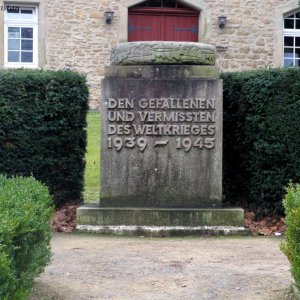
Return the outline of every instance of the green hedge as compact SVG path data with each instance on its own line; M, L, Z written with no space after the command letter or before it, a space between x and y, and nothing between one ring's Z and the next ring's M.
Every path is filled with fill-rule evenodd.
M0 174L0 299L5 300L17 300L26 299L30 293L32 288L33 280L42 271L49 261L51 256L50 247L51 230L50 219L53 212L53 201L46 186L38 182L33 178L12 178L8 179Z
M0 172L8 175L33 176L46 184L49 188L57 205L67 202L80 202L82 198L84 167L84 159L86 144L86 116L88 109L88 90L85 78L79 74L69 71L52 71L24 70L0 70Z
M282 209L282 200L284 193L284 188L290 180L300 181L300 69L275 69L273 70L261 70L246 72L221 74L224 81L224 188L227 198L233 198L237 195L249 196L252 204L276 210Z
M286 215L285 222L287 227L286 232L286 239L284 244L282 244L281 248L288 258L291 265L291 271L297 287L300 291L300 185L298 184L294 187L291 183L284 199L284 206Z

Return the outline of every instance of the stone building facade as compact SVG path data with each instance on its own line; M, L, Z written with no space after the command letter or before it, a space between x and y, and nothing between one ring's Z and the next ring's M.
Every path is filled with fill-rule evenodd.
M50 69L54 70L68 68L87 75L91 96L90 105L91 109L98 109L100 101L100 86L104 73L105 66L109 64L110 50L118 43L128 41L128 9L144 1L138 0L92 0L88 1L78 0L30 0L6 1L0 0L0 40L5 42L0 42L0 68L17 67L30 67ZM200 12L198 28L199 42L208 43L216 47L218 65L221 71L230 71L245 70L257 68L282 67L284 63L284 36L285 32L284 19L294 14L295 24L299 21L297 13L300 9L297 0L178 0L184 5ZM294 45L289 45L287 57L293 57L298 67L298 43L296 38ZM18 6L24 9L18 15L7 16L8 6ZM111 25L105 22L104 13L109 9L115 13ZM225 28L221 29L218 24L219 15L227 15L227 22ZM299 28L296 24L293 28L289 27L288 36L297 36ZM25 63L8 63L9 59L15 60L18 54ZM25 28L33 26L33 37L31 31ZM17 30L20 26L19 41ZM16 45L20 42L21 46ZM34 15L32 19L30 14Z

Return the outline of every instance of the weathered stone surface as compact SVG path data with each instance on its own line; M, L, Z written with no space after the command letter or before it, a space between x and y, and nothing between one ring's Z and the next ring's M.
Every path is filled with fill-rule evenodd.
M128 226L124 225L118 226L88 225L83 225L77 224L76 230L83 233L92 233L114 235L134 236L157 237L169 237L192 236L247 236L251 234L250 230L242 226L239 227L235 226L138 226L134 225Z
M244 211L240 208L227 208L217 209L213 208L199 209L185 209L146 208L102 208L95 204L88 204L80 207L77 211L77 223L83 225L122 226L120 225L131 226L191 226L195 227L200 226L231 226L244 227Z
M249 235L250 231L244 227L244 213L242 209L238 208L212 209L162 209L157 208L153 209L141 208L101 208L96 204L88 204L80 207L77 211L77 225L76 229L81 232L124 235L131 236L140 235L152 237L186 236L189 235L193 236L214 235Z
M39 1L35 0L31 2L45 2L46 8L46 37L46 63L42 68L58 70L67 67L87 76L90 94L90 100L89 104L91 109L99 109L101 97L101 80L104 75L104 69L106 65L109 65L110 51L118 42L118 29L117 19L114 18L113 23L109 26L105 23L104 16L104 12L109 8L118 13L119 0L104 0L100 1L96 0L85 1L81 0L72 0L72 2L62 4L61 0L55 0L47 1L43 0Z
M119 44L112 49L111 56L111 64L114 65L162 65L166 64L177 65L215 65L216 56L214 48L210 45L198 43L186 42L133 42L129 43L123 43Z
M215 78L195 78L183 77L184 73L172 66L156 66L156 73L150 79L147 72L153 70L146 66L146 71L139 71L139 77L123 77L123 71L103 80L103 88L101 144L101 177L100 206L105 207L179 207L189 208L204 207L220 207L222 198L222 81ZM159 76L165 72L173 75L167 79Z
M161 79L167 79L204 78L219 78L219 71L217 67L213 66L183 65L173 65L171 69L169 65L159 65L161 66L153 65L145 65L143 66L111 66L107 68L105 74L106 78L111 77L125 77L138 78Z

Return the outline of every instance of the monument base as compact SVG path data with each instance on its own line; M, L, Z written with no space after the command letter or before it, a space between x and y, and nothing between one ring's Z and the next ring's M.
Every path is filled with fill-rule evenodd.
M158 237L192 235L245 235L250 232L244 226L244 211L240 208L199 208L195 209L163 208L103 208L96 204L89 204L81 206L77 210L77 230L83 232L92 232L108 234L131 235L138 235Z

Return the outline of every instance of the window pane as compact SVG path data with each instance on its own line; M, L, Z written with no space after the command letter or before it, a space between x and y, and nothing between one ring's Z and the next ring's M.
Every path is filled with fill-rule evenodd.
M294 29L294 20L285 19L284 22L284 28L287 29Z
M298 12L297 14L296 12L296 16L295 14L296 18L300 18L300 12Z
M284 59L284 67L292 67L293 65L293 60L291 59Z
M10 14L19 14L19 7L15 6L7 6L7 13Z
M8 62L19 62L19 60L20 52L16 51L8 51Z
M11 7L7 9L7 13L6 13L5 17L10 20L15 20L19 19L19 8L17 7L11 6Z
M300 37L295 37L295 41L296 39L295 44L296 46L300 46Z
M296 22L296 29L300 29L300 20L297 19Z
M8 27L8 38L20 38L20 28L18 27Z
M284 48L284 56L287 57L293 57L293 48Z
M31 9L21 9L21 19L33 19L33 10Z
M21 14L33 14L33 10L31 9L21 9Z
M20 40L18 39L8 39L8 50L20 50Z
M295 66L298 67L300 66L300 60L298 59L296 59L295 62Z
M296 48L295 51L295 58L300 58L300 48Z
M293 46L293 39L295 38L291 37L284 37L284 46Z
M33 37L33 28L21 28L21 37L24 38L28 38L32 39Z
M33 40L21 40L21 50L31 50L32 52L33 48Z
M21 55L21 62L33 62L33 52L22 52Z

